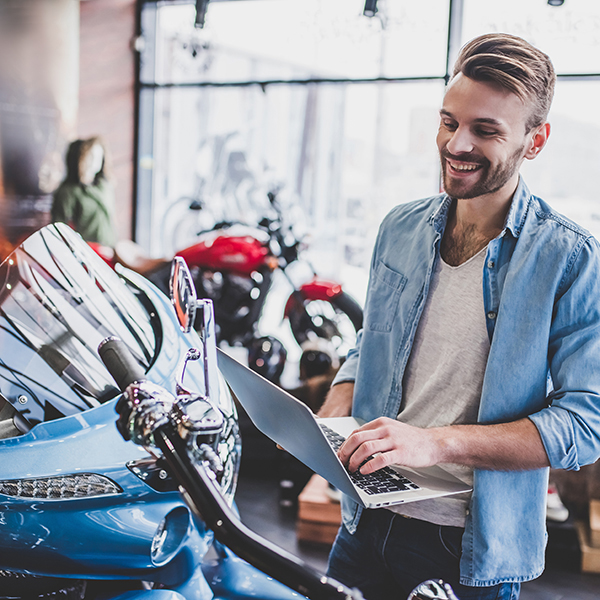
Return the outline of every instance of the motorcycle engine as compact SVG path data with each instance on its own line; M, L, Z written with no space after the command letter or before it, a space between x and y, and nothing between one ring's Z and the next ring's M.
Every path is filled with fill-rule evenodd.
M233 345L247 337L252 332L254 323L258 316L257 311L253 309L261 297L265 278L260 272L255 272L250 276L196 269L192 269L192 275L194 279L198 296L211 299L214 305L217 328L217 338L219 342L224 340Z

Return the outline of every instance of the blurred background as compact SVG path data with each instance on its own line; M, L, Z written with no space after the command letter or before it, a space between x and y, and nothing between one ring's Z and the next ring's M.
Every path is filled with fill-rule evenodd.
M277 188L282 205L294 208L294 223L310 236L309 252L323 275L336 278L358 299L363 300L371 248L380 219L394 205L439 191L439 169L435 140L437 112L456 50L466 41L483 32L504 31L521 35L552 56L559 78L551 119L553 129L549 145L538 159L525 165L523 172L530 187L552 205L596 234L600 233L600 209L596 204L596 175L600 157L597 135L600 130L600 3L594 0L380 0L376 2L360 0L163 0L0 0L0 224L4 251L47 221L51 195L64 175L64 157L69 140L101 134L110 150L119 237L135 239L152 257L168 257L191 242L198 231L223 218L255 223L269 210L266 193ZM195 199L204 206L202 211L188 209Z

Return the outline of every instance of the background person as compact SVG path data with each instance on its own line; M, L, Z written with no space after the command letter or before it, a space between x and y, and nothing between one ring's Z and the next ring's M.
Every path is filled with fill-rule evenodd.
M519 37L491 33L473 40L461 50L443 102L437 139L446 194L395 207L383 221L374 249L365 310L365 325L334 382L320 416L354 415L368 422L349 437L338 453L349 469L369 473L392 463L415 467L443 464L474 486L472 494L421 501L378 510L363 510L347 497L343 497L343 524L330 554L329 574L347 585L359 587L370 600L405 597L419 581L441 577L453 585L460 599L518 598L521 583L538 577L544 569L545 511L549 467L575 470L598 459L600 452L600 250L595 238L531 194L518 174L522 161L534 159L544 147L551 129L547 121L556 75L548 57Z
M106 148L99 135L86 139L77 139L69 145L66 156L66 177L54 193L51 214L52 222L63 222L69 225L88 242L94 242L113 249L116 242L116 235L114 221L115 201L113 188L108 178L107 171Z

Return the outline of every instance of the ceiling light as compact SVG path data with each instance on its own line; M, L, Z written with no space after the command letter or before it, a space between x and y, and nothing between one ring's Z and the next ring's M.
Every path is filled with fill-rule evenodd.
M561 6L564 4L564 0L548 0L548 4L551 6L556 6L554 7Z
M377 0L366 0L365 3L363 14L368 17L374 17L378 10L377 7Z
M195 7L196 11L195 26L197 28L203 28L205 23L206 11L210 0L196 0Z

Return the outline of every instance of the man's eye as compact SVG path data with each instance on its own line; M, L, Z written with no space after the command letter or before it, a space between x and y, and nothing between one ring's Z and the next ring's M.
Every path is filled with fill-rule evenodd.
M442 121L443 126L448 130L451 131L453 131L457 129L457 127L456 123L446 121Z
M480 129L476 131L477 135L484 137L490 137L495 135L498 133L494 130Z

